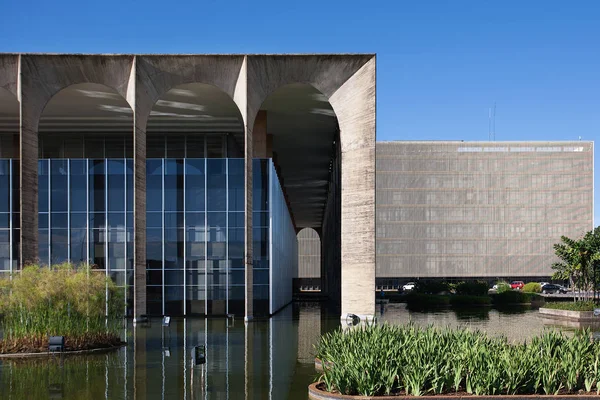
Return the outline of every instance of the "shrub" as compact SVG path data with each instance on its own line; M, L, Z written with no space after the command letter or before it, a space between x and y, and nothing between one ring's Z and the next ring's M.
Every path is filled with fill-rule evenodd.
M463 307L474 306L483 306L490 305L492 300L489 296L458 295L450 296L450 304L453 306L459 306Z
M467 282L460 282L456 287L456 293L461 295L484 296L488 294L488 286L487 282L483 281L471 281Z
M542 289L540 284L536 282L529 282L523 286L523 292L532 293L541 293Z
M494 304L502 305L513 304L529 304L535 301L541 301L544 299L542 297L536 294L532 293L526 293L522 291L510 290L492 295L492 300Z
M547 308L560 310L581 311L592 311L599 306L597 306L594 301L579 301L575 302L550 302L545 304L544 307Z
M70 263L51 267L26 266L21 272L13 275L12 280L8 278L0 278L0 313L4 314L2 322L4 330L4 340L0 342L0 353L13 352L46 351L48 336L65 336L65 344L68 349L81 349L106 344L111 345L120 342L118 334L123 322L124 303L123 294L106 275L93 270L86 266L75 268Z
M506 338L491 338L481 332L462 329L419 328L413 325L392 326L385 324L357 328L344 331L340 329L322 336L316 348L317 357L323 361L324 369L319 379L326 391L338 391L342 394L371 396L407 393L415 396L457 393L462 391L476 395L510 395L539 394L554 395L560 391L572 394L583 392L600 391L600 342L590 341L590 330L578 331L570 338L555 331L547 331L525 343L517 344L509 343Z
M500 281L496 284L497 286L496 292L499 293L503 293L512 290L510 285L508 282L504 281Z

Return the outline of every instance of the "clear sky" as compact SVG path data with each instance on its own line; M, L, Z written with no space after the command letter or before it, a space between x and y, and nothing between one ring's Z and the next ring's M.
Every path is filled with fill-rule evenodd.
M502 0L326 1L230 1L208 0L182 1L155 1L107 0L98 2L74 1L1 0L0 52L161 53L313 53L362 52L377 53L378 140L443 139L488 140L488 109L496 102L496 140L600 140L600 0ZM595 183L595 224L600 225L600 179L597 171ZM596 170L600 171L598 153L596 149Z

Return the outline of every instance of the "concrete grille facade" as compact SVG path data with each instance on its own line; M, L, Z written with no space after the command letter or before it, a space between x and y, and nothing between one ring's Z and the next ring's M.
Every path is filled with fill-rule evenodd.
M553 246L562 236L579 237L593 227L593 142L398 142L377 142L377 278L520 278L547 277L552 274L551 266L555 259Z

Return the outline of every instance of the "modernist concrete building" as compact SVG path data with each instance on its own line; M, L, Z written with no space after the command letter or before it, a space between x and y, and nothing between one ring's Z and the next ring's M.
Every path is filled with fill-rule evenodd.
M250 319L256 314L271 315L291 300L292 275L297 268L297 231L310 227L320 234L323 257L327 262L322 283L332 299L341 304L342 314L374 315L375 249L375 55L99 55L0 54L0 270L11 274L30 263L88 262L111 277L124 289L134 318L144 314L241 314Z
M593 228L593 142L585 141L563 142L524 142L397 141L377 143L376 191L377 261L376 277L378 287L395 288L404 282L417 279L444 279L448 280L481 279L491 281L499 279L546 280L552 275L551 265L556 261L553 245L559 242L561 236L578 237ZM299 277L303 287L314 287L321 265L313 261L319 258L304 231L299 234Z

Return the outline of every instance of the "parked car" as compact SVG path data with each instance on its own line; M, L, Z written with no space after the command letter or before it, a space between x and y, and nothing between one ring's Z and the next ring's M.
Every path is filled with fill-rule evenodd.
M566 293L567 293L567 289L559 285L548 283L542 287L542 293L545 294Z
M514 281L510 283L511 289L521 290L524 286L524 282L522 281Z
M414 282L409 282L402 286L402 290L405 291L410 291L414 289L416 285L416 283Z
M542 288L546 285L550 283L548 282L540 282L540 287Z

